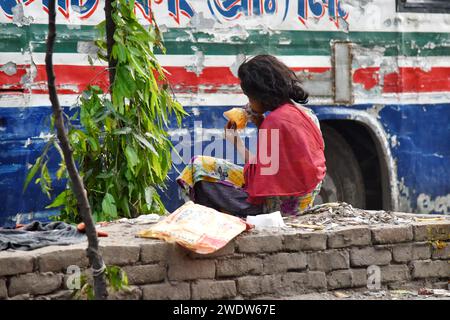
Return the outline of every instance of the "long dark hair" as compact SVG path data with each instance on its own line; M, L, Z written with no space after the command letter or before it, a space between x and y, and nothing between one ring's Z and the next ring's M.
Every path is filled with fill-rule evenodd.
M283 104L292 100L301 104L306 104L308 101L308 93L301 87L301 82L293 71L282 62L273 56L269 55L258 55L240 65L238 72L238 76L241 82L241 87L244 93L249 97L261 103L265 111L271 111Z

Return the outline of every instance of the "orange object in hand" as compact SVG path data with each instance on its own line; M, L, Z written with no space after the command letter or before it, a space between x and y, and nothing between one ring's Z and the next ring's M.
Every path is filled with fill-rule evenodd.
M248 120L246 111L242 108L233 108L223 113L224 117L228 119L230 121L236 124L236 128L239 129L243 129L246 127Z

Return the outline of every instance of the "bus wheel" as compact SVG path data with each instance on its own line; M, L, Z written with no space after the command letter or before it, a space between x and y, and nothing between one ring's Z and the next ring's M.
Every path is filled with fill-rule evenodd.
M357 208L365 208L365 190L363 178L359 164L351 148L342 136L336 130L329 126L322 124L322 132L325 143L325 153L327 170L327 174L323 182L320 193L316 198L315 204L334 202L346 202Z

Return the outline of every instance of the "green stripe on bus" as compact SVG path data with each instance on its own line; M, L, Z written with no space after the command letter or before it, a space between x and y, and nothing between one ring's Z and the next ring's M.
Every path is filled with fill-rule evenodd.
M403 55L408 56L450 56L450 33L388 32L350 32L346 33L337 31L276 31L271 35L262 33L257 30L249 30L247 38L232 37L226 42L214 42L214 35L202 32L193 32L187 29L169 29L164 35L165 44L168 54L193 54L196 50L200 50L206 55L235 55L241 53L249 55L264 53L268 53L276 55L304 55L329 56L332 41L349 41L367 48L371 48L376 46L385 48L385 56L391 56ZM45 40L47 32L47 25L41 24L19 27L12 24L0 24L0 52L20 52L28 49L31 44L33 52L45 52L46 48ZM94 26L78 26L58 25L55 53L77 53L77 45L79 41L91 41L97 38L97 32Z

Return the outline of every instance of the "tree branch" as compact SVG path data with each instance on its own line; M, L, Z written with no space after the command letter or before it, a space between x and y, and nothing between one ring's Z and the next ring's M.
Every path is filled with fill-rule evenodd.
M106 26L107 48L107 53L109 69L109 73L110 87L111 89L114 82L115 77L115 73L117 62L116 60L112 58L112 49L115 42L113 37L115 32L116 28L115 24L112 18L112 10L113 12L112 4L112 0L105 0L105 8L104 6L105 14ZM112 89L109 90L112 92Z
M88 241L87 255L91 265L94 270L94 290L96 299L106 299L108 295L104 273L105 266L102 258L98 250L98 241L96 229L91 214L91 210L83 182L79 174L73 158L72 151L67 135L64 124L63 113L61 108L59 102L55 85L55 76L53 68L53 49L56 36L56 28L55 21L56 15L55 4L55 0L49 0L49 21L48 28L47 49L45 59L49 93L57 135L62 150L68 173L72 183L72 188L77 200L81 218L85 224Z

